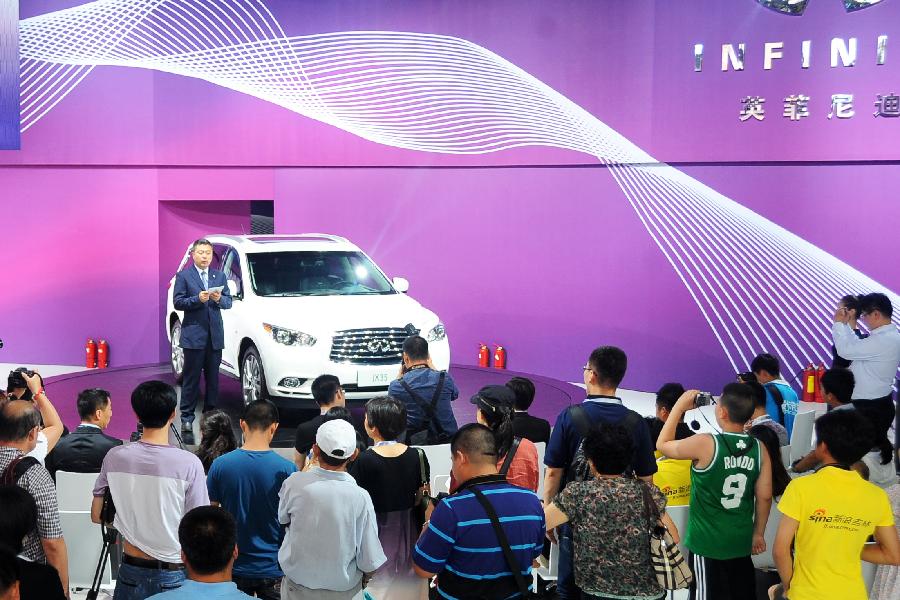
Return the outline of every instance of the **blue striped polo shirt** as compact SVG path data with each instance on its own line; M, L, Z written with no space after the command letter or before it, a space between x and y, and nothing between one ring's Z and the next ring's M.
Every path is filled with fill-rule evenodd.
M497 513L523 575L530 584L531 563L541 552L545 535L545 524L543 508L536 494L529 490L508 484L502 475L491 475L471 479L460 487L456 493L444 499L436 506L426 530L417 542L413 556L415 564L424 571L439 574L437 591L440 597L450 600L487 599L502 600L521 596L519 592L492 525L483 507L471 491L472 486L477 485Z

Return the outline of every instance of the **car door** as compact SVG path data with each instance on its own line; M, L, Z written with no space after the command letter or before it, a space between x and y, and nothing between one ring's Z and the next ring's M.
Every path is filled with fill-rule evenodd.
M240 325L244 308L244 301L242 273L239 255L235 249L226 246L223 257L221 270L225 273L227 280L234 283L234 291L232 295L233 300L231 309L221 311L223 322L225 346L222 357L222 367L235 375L239 374L238 358L237 354L240 341Z

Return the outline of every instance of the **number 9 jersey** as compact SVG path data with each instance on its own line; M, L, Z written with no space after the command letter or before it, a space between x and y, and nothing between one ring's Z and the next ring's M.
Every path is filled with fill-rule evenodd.
M755 507L755 484L761 473L762 461L760 442L749 435L724 432L712 435L715 445L715 454L709 465L703 469L691 468L691 486L690 509L685 545L695 554L714 559L725 560L751 555Z

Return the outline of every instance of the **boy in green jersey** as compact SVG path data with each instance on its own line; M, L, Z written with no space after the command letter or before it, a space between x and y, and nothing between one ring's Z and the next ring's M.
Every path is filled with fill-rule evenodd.
M727 384L714 411L721 433L696 435L686 439L675 440L675 429L686 411L695 408L696 390L687 391L677 401L657 441L657 448L663 455L673 459L688 459L692 461L690 511L685 544L690 552L689 560L694 572L694 579L690 591L690 600L752 600L756 599L755 578L751 555L765 551L764 534L772 501L771 463L764 446L742 430L754 411L754 390L742 383Z

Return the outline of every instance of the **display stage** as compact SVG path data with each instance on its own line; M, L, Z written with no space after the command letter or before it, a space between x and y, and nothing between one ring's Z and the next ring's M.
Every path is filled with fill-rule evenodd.
M101 388L110 392L113 404L113 417L106 432L110 435L127 440L135 429L136 419L130 407L130 393L137 385L146 380L158 379L176 385L168 363L87 371L50 377L45 380L47 392L69 429L74 429L79 422L75 400L79 391L89 388ZM475 407L467 400L484 385L503 384L514 376L524 376L532 380L536 388L536 398L530 413L553 422L562 409L583 399L584 390L575 385L541 376L502 370L459 365L451 365L450 373L460 390L460 397L454 404L454 413L460 425L475 421ZM290 409L290 399L278 400L281 416L281 426L275 440L277 446L292 446L293 431L297 424L316 415L318 411L314 409ZM231 415L236 428L242 404L239 381L223 375L220 382L220 407ZM360 406L351 408L355 418L361 422L364 410Z

